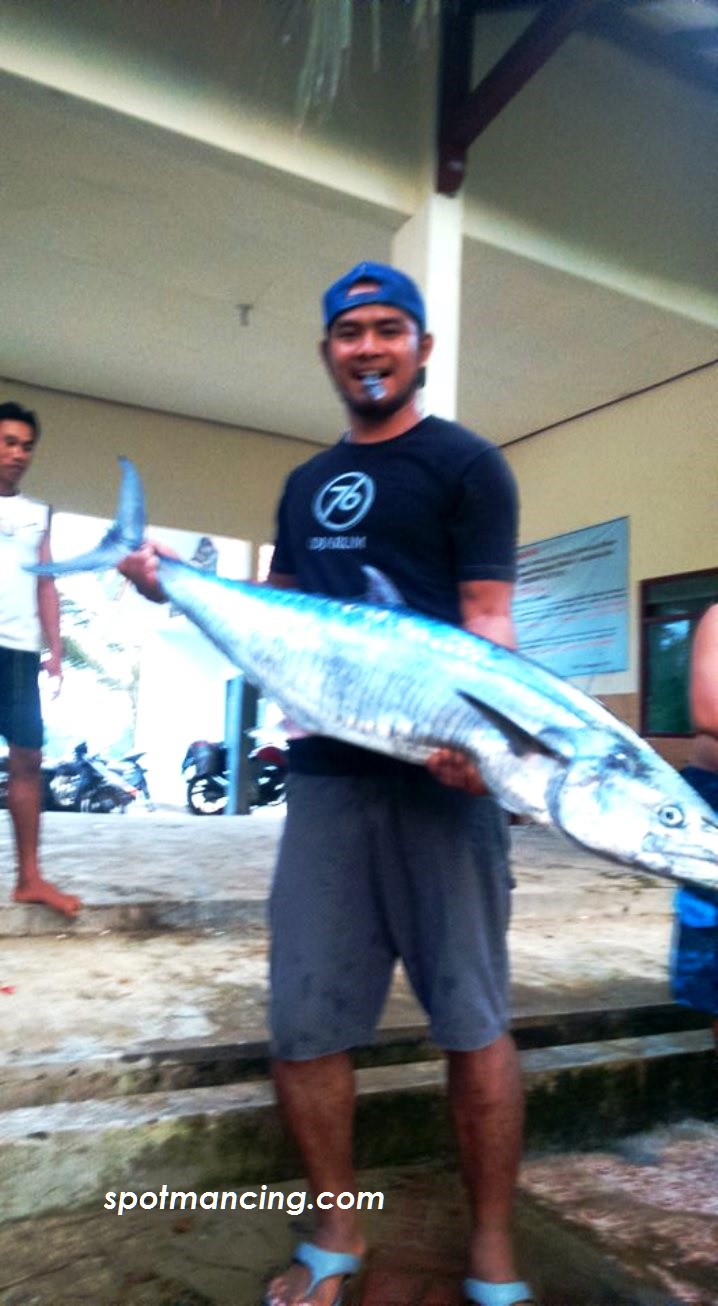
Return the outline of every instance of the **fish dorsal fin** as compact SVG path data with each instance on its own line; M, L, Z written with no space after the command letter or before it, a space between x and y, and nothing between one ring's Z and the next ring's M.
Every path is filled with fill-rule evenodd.
M566 760L574 759L577 749L574 733L547 728L535 734L525 728L517 721L495 707L482 701L467 691L459 690L459 695L485 718L497 727L505 737L511 741L513 750L519 755L528 751L537 751Z
M401 608L406 607L405 600L397 588L383 572L371 566L363 566L362 569L367 585L365 596L365 602L378 606L389 608Z

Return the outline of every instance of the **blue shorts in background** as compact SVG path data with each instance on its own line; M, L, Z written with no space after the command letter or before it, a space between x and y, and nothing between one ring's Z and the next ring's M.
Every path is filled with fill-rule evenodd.
M685 887L675 895L676 919L673 940L670 970L671 988L675 1001L718 1016L718 904L698 896ZM718 773L695 767L687 767L682 772L683 777L718 813Z

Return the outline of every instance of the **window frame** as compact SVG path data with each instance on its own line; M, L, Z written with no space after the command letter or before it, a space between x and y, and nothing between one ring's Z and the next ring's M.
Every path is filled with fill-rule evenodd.
M652 626L667 622L666 615L649 615L648 610L648 597L651 587L708 577L715 577L715 596L706 600L705 607L698 611L689 611L675 615L675 621L689 621L691 643L698 623L707 607L718 600L718 566L646 578L639 582L640 663L639 710L640 732L643 737L691 739L695 732L690 729L686 732L648 730L649 648L648 631Z

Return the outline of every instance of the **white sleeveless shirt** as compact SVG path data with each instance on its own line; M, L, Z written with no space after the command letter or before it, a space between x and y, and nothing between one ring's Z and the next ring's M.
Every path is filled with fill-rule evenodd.
M24 565L37 563L41 541L49 528L50 511L47 505L18 494L10 496L0 496L0 646L39 653L42 646L42 636L37 603L37 578L23 570Z

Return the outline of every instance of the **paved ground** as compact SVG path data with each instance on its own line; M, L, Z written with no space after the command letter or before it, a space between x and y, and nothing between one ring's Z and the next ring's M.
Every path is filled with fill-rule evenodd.
M265 810L246 818L199 819L170 811L117 818L51 814L44 821L43 848L47 873L88 905L77 925L64 925L44 910L0 905L0 1067L86 1056L190 1038L213 1042L261 1036L264 1029L266 946L263 909L282 812ZM689 1121L681 1128L625 1142L607 1152L525 1159L518 1229L523 1266L544 1306L668 1306L716 1306L718 1129ZM95 1306L192 1306L203 1302L258 1306L267 1275L285 1260L296 1232L277 1211L242 1215L202 1210L191 1214L139 1212L121 1217L93 1210L0 1226L0 1302L7 1306L91 1304ZM513 837L516 890L512 941L515 1012L546 1012L664 1000L671 921L670 887L590 857L549 832L515 826ZM362 1185L385 1190L385 1209L368 1217L373 1252L349 1306L458 1306L457 1284L463 1271L463 1208L456 1174L426 1169L362 1176ZM414 1022L418 1012L402 978L397 977L385 1022ZM0 812L0 852L9 894L12 851L7 815Z
M116 817L48 813L42 826L45 871L65 889L80 895L87 906L77 923L67 924L45 909L13 906L9 901L12 848L7 814L0 812L0 864L6 868L6 899L0 898L0 1057L20 1059L49 1052L84 1055L157 1041L206 1037L218 1041L264 1035L266 987L265 904L283 812L267 808L248 817L199 818L172 812ZM525 1012L662 1000L667 997L666 966L671 926L671 889L662 880L633 873L582 852L552 832L532 827L513 827L515 891L512 937L514 1011ZM384 1023L414 1022L420 1015L401 975L397 976Z

